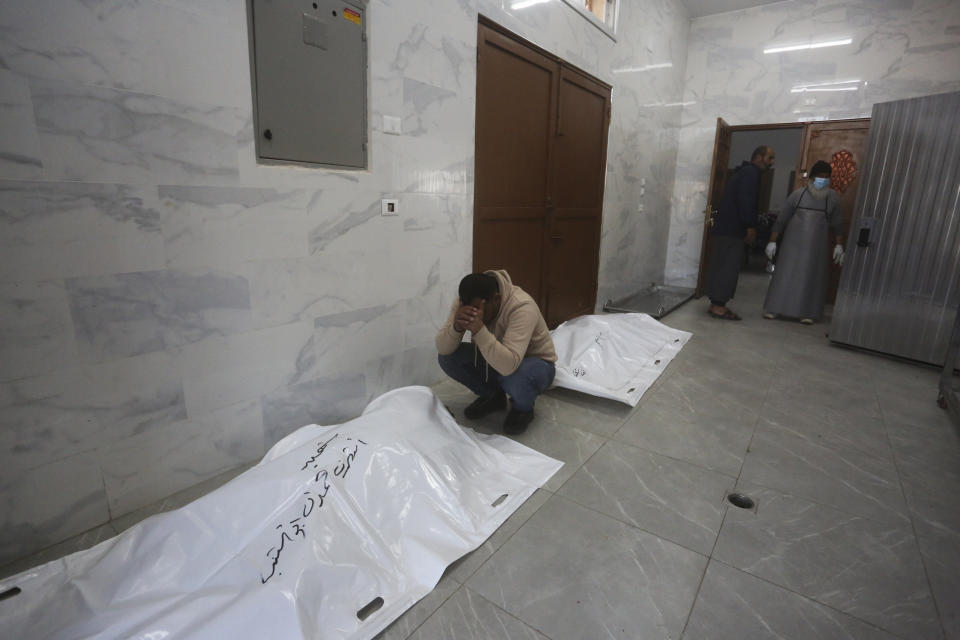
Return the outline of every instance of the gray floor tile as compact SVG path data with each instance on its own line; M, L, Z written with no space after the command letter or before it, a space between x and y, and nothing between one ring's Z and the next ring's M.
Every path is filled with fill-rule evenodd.
M564 466L542 487L545 491L556 492L600 447L605 441L602 437L586 431L556 423L538 424L535 420L523 434L511 438L537 451L564 462Z
M613 637L654 639L679 637L707 562L705 557L554 495L467 583L468 587L554 640Z
M33 568L59 559L70 554L88 549L115 536L117 532L110 523L95 528L57 544L13 562L0 566L0 578L5 578L28 570Z
M821 446L828 447L837 451L849 451L889 460L893 460L893 453L882 421L870 417L836 413L825 409L819 414L785 410L775 407L776 403L768 402L762 411L756 430L782 435L791 435Z
M934 425L947 428L953 426L948 413L939 407L937 403L939 392L937 387L922 390L910 387L896 387L892 385L888 386L880 384L878 390L879 403L885 423L901 423L917 425Z
M550 640L505 611L465 587L461 588L441 606L410 638L415 640Z
M374 638L374 640L405 640L451 597L460 587L460 583L448 578L442 578L434 589Z
M888 428L900 471L901 479L924 563L947 637L952 640L960 640L960 447L954 428L931 424L922 426L900 424Z
M705 555L711 552L725 512L725 496L735 484L735 478L694 465L620 443L607 443L560 489L559 494L569 499Z
M544 504L551 494L545 490L538 490L516 511L478 548L450 565L445 574L458 582L464 582L489 558Z
M960 532L945 528L934 522L914 519L914 523L921 554L947 640L960 640Z
M911 518L915 522L922 521L940 530L960 534L960 479L951 475L938 476L916 468L912 468L901 471L902 484Z
M877 419L881 419L881 410L874 387L869 381L856 379L840 380L823 375L818 376L808 375L797 377L797 365L791 364L794 369L791 375L777 376L771 384L767 398L770 404L783 410L800 411L819 417L834 415L864 416Z
M535 450L555 459L562 461L565 465L541 488L553 493L568 479L573 475L588 458L596 452L605 441L601 436L562 424L541 421L536 417L523 434L509 437ZM502 416L498 414L476 421L460 422L480 433L490 434L502 432L501 424Z
M759 410L771 382L772 368L765 365L758 356L755 363L750 353L742 359L731 359L720 355L704 358L696 357L679 364L677 375L696 382L701 385L713 395L720 396L749 406L755 410Z
M886 524L852 515L798 497L744 485L743 490L757 500L756 512L730 508L724 521L713 558L796 592L901 636L917 640L942 638L940 626L912 527L909 523Z
M756 411L738 400L712 394L709 389L695 380L679 377L666 382L653 396L644 400L631 417L614 436L615 440L650 450L733 476L738 474L752 433L758 417Z
M935 494L939 497L952 499L952 506L960 513L960 498L954 490L960 482L960 436L954 426L931 423L920 425L888 422L886 428L901 475L907 481ZM954 483L949 488L945 485L948 482Z
M882 395L889 391L902 391L909 390L919 394L938 390L941 368L909 362L904 362L888 358L870 357L871 369L871 376L878 390Z
M535 409L538 421L560 423L607 437L615 433L631 414L633 407L613 400L605 399L566 389L556 388L548 391L538 398Z
M754 639L767 638L783 640L894 640L894 636L876 627L804 597L716 561L711 560L684 634L683 640Z
M785 340L782 351L778 354L780 358L779 366L783 374L832 380L872 382L876 373L878 356L842 347L832 343L821 332L815 335L807 336L802 339Z
M758 429L753 438L740 475L741 482L758 484L833 506L845 512L889 522L904 522L907 511L895 464L891 461L854 452L831 449L788 434Z

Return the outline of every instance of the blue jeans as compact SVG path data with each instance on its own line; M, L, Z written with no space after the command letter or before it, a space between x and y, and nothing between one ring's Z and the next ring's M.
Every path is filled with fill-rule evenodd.
M515 372L507 376L502 375L491 366L487 372L486 361L477 350L475 366L474 362L475 354L473 344L462 343L453 354L437 356L440 366L448 376L467 387L475 394L481 397L489 397L503 391L511 397L511 409L525 412L533 410L536 397L552 385L555 374L555 365L537 357L525 357Z

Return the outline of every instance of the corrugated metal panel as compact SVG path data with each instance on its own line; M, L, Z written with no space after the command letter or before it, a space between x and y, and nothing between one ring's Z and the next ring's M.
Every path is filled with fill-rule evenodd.
M953 321L960 303L960 92L874 105L872 115L868 156L864 163L847 250L830 332L833 341L936 364L944 362ZM858 246L860 230L871 225L868 246Z

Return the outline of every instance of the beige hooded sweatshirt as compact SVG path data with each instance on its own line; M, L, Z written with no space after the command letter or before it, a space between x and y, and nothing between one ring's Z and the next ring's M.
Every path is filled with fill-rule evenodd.
M510 375L516 371L524 357L537 357L552 363L557 362L557 355L546 323L536 303L531 296L513 283L505 270L485 271L497 279L501 296L501 304L497 315L492 322L492 326L488 325L472 336L472 341L489 365L502 375ZM438 351L442 356L453 353L461 344L464 333L453 328L455 316L462 302L458 299L453 303L448 320L438 333L435 340Z

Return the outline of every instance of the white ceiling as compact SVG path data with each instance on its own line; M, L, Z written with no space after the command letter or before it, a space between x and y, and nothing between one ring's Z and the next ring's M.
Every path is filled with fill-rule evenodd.
M691 18L694 18L723 13L778 2L783 0L680 0L687 8L690 14Z

